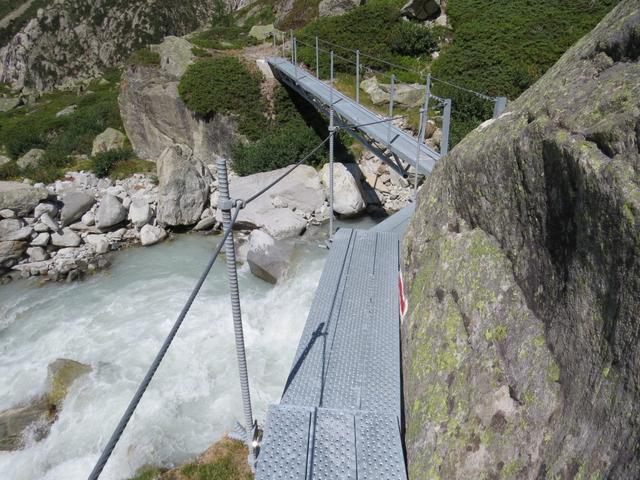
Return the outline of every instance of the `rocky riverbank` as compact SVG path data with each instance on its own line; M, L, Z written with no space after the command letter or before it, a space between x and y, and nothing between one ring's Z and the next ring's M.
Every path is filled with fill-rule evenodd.
M175 145L165 149L158 160L158 177L142 174L115 181L86 172L68 172L65 178L49 185L12 182L0 182L0 274L4 280L37 276L45 280L71 281L109 265L108 253L134 245L150 246L169 238L172 233L191 231L216 233L221 230L221 213L218 208L218 186L215 165L207 165L194 158L190 147ZM264 270L264 263L274 262L263 250L264 244L278 245L275 250L291 252L281 243L286 239L302 235L310 225L318 225L328 220L328 165L318 172L313 167L302 165L273 188L242 210L238 218L238 229L248 231L259 229L261 233L252 236L262 240L250 242L241 251L241 259L248 257L255 271ZM337 163L335 167L335 211L338 216L350 217L384 207L391 213L405 205L411 194L409 183L380 162L367 157L362 165ZM231 175L230 186L233 198L247 198L283 174L287 168L243 177ZM274 283L282 275L273 272L267 276L258 275ZM257 260L267 255L269 259Z

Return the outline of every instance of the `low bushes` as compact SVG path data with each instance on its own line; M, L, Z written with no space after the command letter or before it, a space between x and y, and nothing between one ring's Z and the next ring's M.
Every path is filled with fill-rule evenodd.
M120 76L118 71L110 71L106 74L111 82L104 86L95 81L88 87L92 92L80 96L73 92L56 92L45 95L34 104L17 108L8 112L0 113L0 143L8 156L15 160L33 148L42 148L46 152L38 167L22 173L35 181L50 182L64 175L65 170L71 167L74 162L73 155L90 155L94 138L108 127L123 130L117 100L117 89L114 81ZM6 166L0 173L5 178L18 176L17 167ZM57 117L56 113L71 105L76 105L76 110L68 115Z
M117 163L131 159L133 156L132 150L128 149L118 149L114 150L110 150L105 152L99 153L91 158L91 170L99 177L104 177L108 175L111 170L115 167Z
M148 66L159 66L161 62L160 56L157 52L153 52L147 48L143 48L133 52L127 60L127 65Z
M181 80L178 89L180 95L187 107L203 118L209 118L216 113L237 115L239 132L251 140L257 140L262 136L267 120L263 113L267 109L260 90L261 77L259 73L250 71L237 57L222 57L202 59L189 66Z

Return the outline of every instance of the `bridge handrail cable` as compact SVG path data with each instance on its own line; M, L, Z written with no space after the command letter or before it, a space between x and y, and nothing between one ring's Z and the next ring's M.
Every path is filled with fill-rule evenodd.
M394 68L400 69L424 78L425 76L424 72L419 71L406 66L385 60L365 52L353 49L317 37L319 42L353 53L358 52L360 57L368 58L377 62L382 63ZM452 82L431 75L432 80L477 96L488 101L494 101L499 97L494 97L456 84ZM362 67L371 72L386 76L389 72L384 72L361 63ZM357 66L357 63L339 55L334 52L334 56ZM296 36L296 40L308 47L315 48L315 45L311 45L303 41L298 40ZM318 47L319 50L329 53L329 51ZM309 36L303 35L304 38L310 38Z

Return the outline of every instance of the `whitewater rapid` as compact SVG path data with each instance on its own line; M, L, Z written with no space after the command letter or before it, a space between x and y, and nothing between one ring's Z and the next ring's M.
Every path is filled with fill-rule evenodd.
M68 358L92 365L93 372L75 381L47 438L14 452L0 452L0 480L66 480L85 479L189 294L218 238L188 235L151 248L136 248L115 254L112 268L78 283L41 285L19 281L0 287L0 411L41 395L46 387L47 365L58 358ZM111 458L101 478L115 480L130 478L142 465L176 465L200 453L242 419L231 316L223 262L218 261L210 275ZM298 251L289 279L274 287L254 278L246 265L239 270L245 337L254 413L263 422L268 404L278 402L326 257L326 251L311 243Z

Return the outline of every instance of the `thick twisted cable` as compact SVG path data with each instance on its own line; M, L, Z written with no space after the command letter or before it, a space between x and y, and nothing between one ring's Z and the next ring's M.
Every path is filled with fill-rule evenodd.
M259 197L270 189L282 180L314 154L331 138L331 133L319 144L311 151L305 156L299 160L294 164L288 170L275 180L265 187L244 201L244 205L248 204Z
M97 480L104 468L123 433L128 423L155 374L186 316L223 247L231 231L239 213L240 209L236 208L230 227L225 233L191 293L187 301L168 335L153 361L145 376L130 402L126 410L90 474L87 480Z

